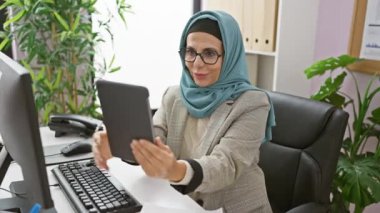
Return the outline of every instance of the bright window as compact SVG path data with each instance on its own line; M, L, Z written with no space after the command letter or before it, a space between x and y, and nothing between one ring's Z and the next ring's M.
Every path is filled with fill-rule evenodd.
M121 66L121 71L105 75L105 79L147 86L150 92L150 101L152 109L160 106L162 96L168 86L179 84L182 68L178 52L180 37L183 29L192 12L192 8L193 0L140 0L126 1L132 5L133 14L127 14L127 25L126 29L120 19L111 23L111 31L114 36L114 44L108 41L100 47L95 61L100 60L100 56L105 57L109 61L114 53L116 58L115 65ZM102 4L109 4L110 0L99 0L97 7L103 14L106 7Z

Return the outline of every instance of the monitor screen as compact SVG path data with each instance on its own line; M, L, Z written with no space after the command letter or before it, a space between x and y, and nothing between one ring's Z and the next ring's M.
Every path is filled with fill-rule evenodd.
M37 203L41 205L43 209L48 209L54 206L51 197L40 135L38 120L38 115L35 107L31 77L28 71L19 64L0 52L0 134L3 140L4 146L11 157L15 161L20 165L23 177L23 181L18 182L13 184L14 190L23 194L22 197L25 198L28 208ZM3 207L0 204L0 209Z

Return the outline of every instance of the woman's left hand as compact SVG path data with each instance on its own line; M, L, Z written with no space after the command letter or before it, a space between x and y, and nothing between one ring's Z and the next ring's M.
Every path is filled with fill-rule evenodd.
M182 163L177 161L174 154L168 146L164 144L158 136L153 143L142 139L138 140L134 140L131 144L132 151L136 160L142 167L144 171L147 175L151 177L155 177L167 179L174 182L182 180L185 174L186 170L186 165Z

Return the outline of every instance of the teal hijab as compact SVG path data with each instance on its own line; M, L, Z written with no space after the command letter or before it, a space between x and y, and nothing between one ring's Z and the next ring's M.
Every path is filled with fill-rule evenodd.
M262 90L253 86L252 86L249 80L245 53L242 38L238 24L232 16L222 11L201 11L192 16L187 23L182 33L180 44L180 49L185 48L188 32L191 27L197 20L207 18L216 21L219 27L223 42L224 52L222 68L218 81L207 87L200 87L195 84L183 60L182 59L183 70L180 84L182 101L191 115L197 118L207 117L213 113L217 107L227 100L234 100L239 97L242 93L248 90ZM271 140L271 127L275 125L273 106L270 100L271 106L267 121L266 136L265 141Z

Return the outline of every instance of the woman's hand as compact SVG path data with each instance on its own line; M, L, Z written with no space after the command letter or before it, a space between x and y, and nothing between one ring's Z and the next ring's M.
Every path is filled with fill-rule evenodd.
M98 131L100 132L95 132L93 136L94 142L92 148L96 165L100 168L107 169L108 169L108 167L106 163L108 159L112 158L111 149L110 151L108 136L106 132L107 131Z
M136 160L142 167L147 176L154 177L163 178L175 182L182 180L185 175L186 171L186 165L177 161L174 154L168 146L164 144L158 136L154 142L154 144L146 140L134 140L131 144L132 151Z

